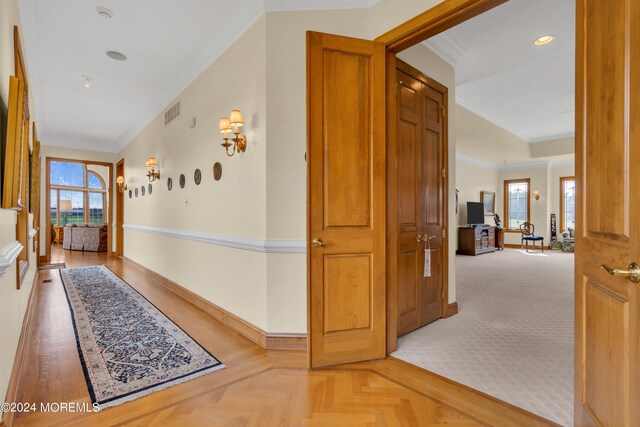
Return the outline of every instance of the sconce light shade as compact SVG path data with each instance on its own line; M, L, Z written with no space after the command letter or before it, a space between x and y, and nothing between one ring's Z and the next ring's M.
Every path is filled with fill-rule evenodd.
M149 169L155 169L156 165L156 159L152 157L151 157L147 159L146 164L146 168Z
M540 195L538 190L534 190L533 195L534 193L535 200L539 200L540 199Z
M116 178L116 182L119 186L120 185L124 184L124 178L123 176L119 176Z
M240 134L239 127L244 126L244 120L240 110L232 110L229 118L223 116L219 121L219 130L223 135L224 142L220 145L225 148L226 154L231 157L237 152L245 152L247 144L246 136ZM234 137L229 136L228 133L233 133Z
M127 184L124 183L124 177L122 176L117 176L116 181L117 187L119 192L122 193L128 188Z
M243 117L240 111L241 110L232 110L230 114L230 125L233 127L242 127L244 123Z
M158 179L160 179L160 171L156 169L157 163L155 157L151 157L146 160L145 165L147 169L147 174L146 174L149 179L150 183Z
M219 119L219 131L224 134L229 133L233 132L232 131L229 119L230 118L224 117Z

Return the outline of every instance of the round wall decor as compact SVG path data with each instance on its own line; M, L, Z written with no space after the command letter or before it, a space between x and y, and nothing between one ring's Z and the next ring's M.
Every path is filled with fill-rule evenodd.
M199 185L201 182L201 171L200 169L196 169L194 173L194 181L196 185Z
M168 178L167 183L167 187L170 192L172 189L172 178Z
M179 178L179 182L180 188L184 188L186 183L186 179L184 174L181 174Z
M132 191L130 188L129 193L129 197L131 200L132 196Z
M136 187L134 191L135 195L135 197L138 197L138 188Z
M152 193L152 188L153 188L151 183L149 183L148 186L148 194L151 195Z
M221 163L217 162L213 164L213 175L215 180L218 181L221 179L222 173L222 167Z
M141 186L141 195L144 196L145 194L145 187L143 186Z

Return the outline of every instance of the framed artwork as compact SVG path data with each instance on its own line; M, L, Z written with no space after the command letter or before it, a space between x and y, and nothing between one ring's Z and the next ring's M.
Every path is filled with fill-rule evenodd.
M484 209L484 215L495 215L495 192L481 191L481 203L483 203Z

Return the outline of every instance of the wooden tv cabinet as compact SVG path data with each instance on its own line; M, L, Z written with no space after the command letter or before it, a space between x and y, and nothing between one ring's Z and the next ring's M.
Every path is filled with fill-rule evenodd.
M475 227L459 227L458 232L458 249L457 253L463 255L477 255L487 253L495 252L495 227L491 226L477 226Z

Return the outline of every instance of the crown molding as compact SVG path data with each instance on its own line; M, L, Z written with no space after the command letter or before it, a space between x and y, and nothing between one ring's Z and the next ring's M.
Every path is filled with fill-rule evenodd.
M442 33L434 37L424 41L421 43L430 49L442 59L454 67L456 66L458 62L467 52L462 46L444 33Z
M538 161L517 163L500 165L499 168L500 171L517 170L529 169L548 168L550 165L551 161L547 160L542 161Z
M575 132L568 132L570 133L566 133L554 135L546 137L534 138L528 141L528 142L533 144L538 143L546 142L554 140L562 139L567 138L574 138L575 136Z
M190 231L157 227L126 224L122 227L127 230L159 235L166 237L176 238L238 249L266 253L284 253L305 254L307 249L306 240L286 240L258 239L240 236L234 236L214 234L195 231Z
M495 171L499 171L499 165L494 164L489 162L472 157L456 153L456 162L468 165L470 165L490 170Z
M560 168L571 167L575 167L575 160L561 160L563 161L556 160L552 160L550 163L549 167L552 168Z
M265 11L269 12L276 11L301 11L324 10L355 9L366 9L371 7L376 4L380 0L265 0L264 5Z

